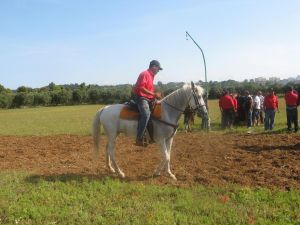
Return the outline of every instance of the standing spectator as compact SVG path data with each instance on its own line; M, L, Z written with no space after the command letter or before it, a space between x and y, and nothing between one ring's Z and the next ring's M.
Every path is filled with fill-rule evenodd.
M187 106L184 111L183 113L184 117L184 128L186 132L191 132L191 125L195 124L194 123L194 119L195 113L191 107L189 106Z
M238 119L238 123L246 121L245 120L245 114L246 114L244 109L245 97L246 96L243 96L241 92L238 92L238 94L236 98L237 100L237 109Z
M264 125L266 132L267 130L271 130L274 128L275 114L276 108L279 113L278 104L278 99L276 95L275 96L274 91L271 87L271 89L268 89L267 94L264 99L264 104L265 118Z
M298 112L297 108L298 104L298 95L297 91L294 90L293 87L288 87L288 89L286 93L285 94L286 109L287 119L287 125L288 131L292 131L292 123L294 123L294 131L297 132L298 130Z
M233 92L233 93L230 94L231 98L232 97L234 104L234 111L237 112L238 103L237 98L237 94Z
M245 91L245 98L244 107L246 115L247 126L248 128L252 126L252 120L253 104L253 100L250 94L249 95L249 91Z
M263 108L264 102L264 96L263 96L261 91L258 91L258 95L260 99L260 103L261 107L259 114L260 122L262 124L264 124L264 112Z
M209 119L205 118L202 118L201 125L201 129L208 129L209 131L210 127L210 119L208 118ZM207 96L205 96L204 98L205 106L206 104L207 111L209 111L208 102ZM199 117L201 117L199 114L198 112Z
M252 115L253 121L253 125L254 125L258 126L260 114L261 108L261 103L260 101L259 94L258 92L254 95L253 104L253 117Z
M220 99L219 100L219 105L222 116L222 119L221 126L223 129L228 128L232 128L234 117L234 102L232 96L229 95L228 91L224 91L224 92Z
M233 124L237 124L238 122L238 116L237 112L238 106L237 93L233 92L229 95L232 97L234 105L234 111Z

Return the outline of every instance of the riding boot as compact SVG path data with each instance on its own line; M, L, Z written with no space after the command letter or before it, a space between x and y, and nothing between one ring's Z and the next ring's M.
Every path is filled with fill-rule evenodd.
M152 118L150 118L147 125L147 129L149 134L150 139L149 140L149 144L155 143L153 136L154 129L153 128L153 123L151 119Z
M148 145L146 136L144 135L141 139L137 138L135 144L137 146L147 147Z

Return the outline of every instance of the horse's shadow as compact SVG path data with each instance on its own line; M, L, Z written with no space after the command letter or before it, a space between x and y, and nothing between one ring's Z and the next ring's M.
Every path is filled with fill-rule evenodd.
M117 180L123 182L142 181L146 181L155 178L155 176L151 175L150 176L146 175L141 175L134 179L134 178L129 177L121 178L116 175L117 174L102 173L96 174L98 175L92 174L81 174L67 173L65 174L56 174L46 175L34 174L30 175L25 178L25 181L29 183L36 184L40 182L40 181L55 182L62 182L66 183L74 181L79 182L77 183L91 182L96 180L104 183L108 181L109 180Z
M277 146L275 145L271 145L257 146L259 145L242 146L238 145L238 148L242 149L246 151L253 152L271 151L275 150L288 151L290 150L295 151L300 151L300 143L296 143L298 144L284 145Z

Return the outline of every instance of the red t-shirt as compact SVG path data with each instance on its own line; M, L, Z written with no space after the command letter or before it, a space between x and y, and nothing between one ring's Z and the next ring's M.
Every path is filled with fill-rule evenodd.
M227 94L223 96L219 99L219 105L222 110L233 109L235 105L233 100L232 96L231 96Z
M287 93L286 91L285 97L286 105L291 106L297 106L298 99L298 95L296 91L288 91Z
M274 109L278 108L278 99L276 95L267 95L266 97L265 95L264 102L264 107L267 109Z
M232 96L234 104L235 111L236 109L237 111L238 106L238 102L236 98Z
M148 69L140 74L135 85L134 90L133 88L133 93L138 96L144 97L148 99L153 99L154 97L154 96L147 94L141 91L142 88L144 88L152 92L154 92L155 89L153 84L154 76L154 75L151 70Z

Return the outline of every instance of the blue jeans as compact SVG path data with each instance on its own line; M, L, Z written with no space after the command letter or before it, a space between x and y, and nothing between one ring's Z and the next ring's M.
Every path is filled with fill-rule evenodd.
M286 110L287 118L287 122L288 130L291 131L292 129L292 124L293 122L294 126L295 131L298 131L298 111L297 107L289 107L287 106Z
M247 113L246 118L247 116L247 127L251 127L252 125L252 110L249 110Z
M138 106L138 107L140 114L139 120L138 123L137 138L138 140L142 140L143 137L146 130L147 124L150 118L150 113L151 115L149 104L149 100L143 97L137 96L135 96L134 99Z
M275 113L275 109L266 109L265 112L265 117L264 124L265 130L272 130L274 127Z

